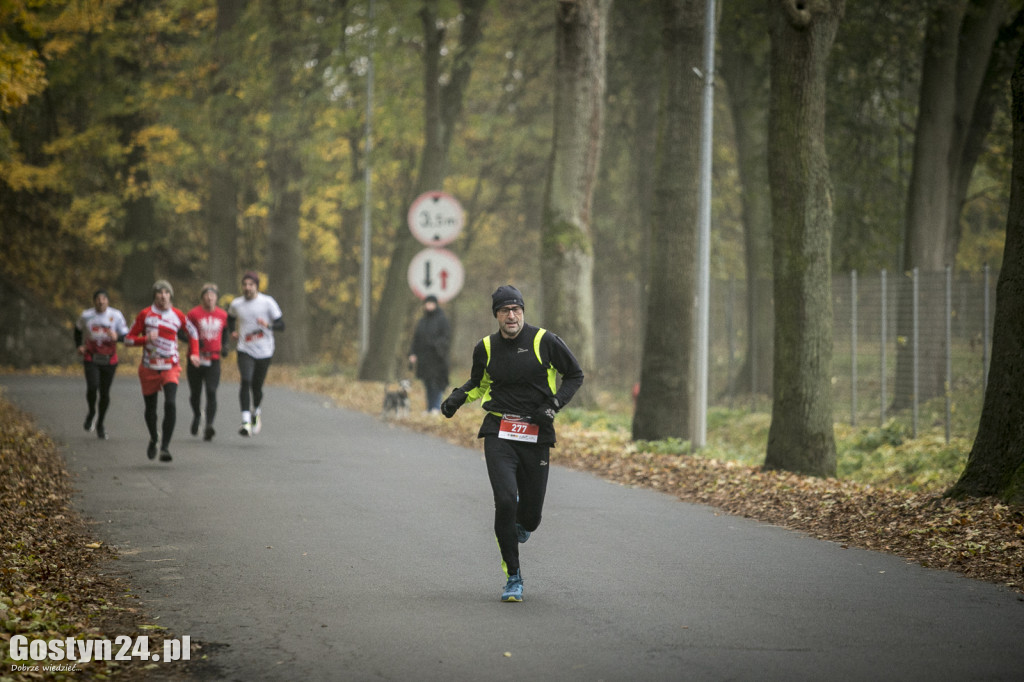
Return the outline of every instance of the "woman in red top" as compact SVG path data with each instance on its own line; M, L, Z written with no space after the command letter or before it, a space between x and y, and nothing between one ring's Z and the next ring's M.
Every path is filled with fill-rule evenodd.
M176 419L175 399L181 368L179 362L178 339L186 340L189 344L189 360L195 366L199 365L199 336L195 327L182 312L171 305L173 289L167 280L159 280L153 284L154 303L139 313L124 340L125 345L143 347L143 354L138 371L145 403L145 422L150 435L147 457L153 460L157 455L157 441L160 440L160 461L171 462L172 456L168 449ZM161 432L157 432L157 408L158 394L162 390L164 394L164 415Z

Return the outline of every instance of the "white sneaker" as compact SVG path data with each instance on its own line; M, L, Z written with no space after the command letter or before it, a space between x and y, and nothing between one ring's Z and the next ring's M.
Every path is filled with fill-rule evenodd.
M259 434L262 426L261 415L258 413L254 415L253 420L251 431L253 435Z
M242 425L239 430L239 434L245 437L248 437L252 435L253 431L252 424L248 421L244 421Z

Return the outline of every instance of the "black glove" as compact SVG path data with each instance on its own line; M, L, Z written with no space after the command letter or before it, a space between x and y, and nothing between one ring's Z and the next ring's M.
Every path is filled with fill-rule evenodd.
M465 402L467 398L467 393L459 388L455 388L446 400L441 404L440 409L443 415L447 418L452 418L457 411Z
M558 401L554 397L551 400L544 403L536 410L532 416L532 420L536 423L543 425L549 425L553 424L557 411Z

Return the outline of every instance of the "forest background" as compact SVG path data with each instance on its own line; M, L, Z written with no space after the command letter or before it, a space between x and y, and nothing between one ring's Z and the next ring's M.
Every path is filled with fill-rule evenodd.
M448 306L459 349L493 329L487 294L500 284L515 282L526 294L530 322L545 324L543 224L556 95L556 12L551 1L386 1L367 2L146 0L139 2L47 2L5 5L0 116L0 270L71 322L101 285L129 315L148 302L155 277L173 281L179 307L190 307L204 281L214 280L229 297L242 271L256 268L285 309L290 333L281 336L280 361L359 366L362 228L366 215L372 225L373 367L363 358L361 377L388 381L403 372L403 352L419 303L407 288L388 287L411 247L405 212L421 188L433 111L441 118L443 188L463 202L468 225L452 246L467 270L464 292ZM827 62L826 135L832 196L831 266L835 272L887 270L904 276L919 264L931 272L946 264L965 274L1001 262L1009 189L1011 131L1009 73L1019 43L1020 3L988 0L922 0L900 4L848 3ZM637 0L612 4L608 12L601 157L588 229L593 258L594 360L587 377L605 390L628 392L641 374L643 335L650 291L651 221L661 111L673 40L693 39L695 32L667 35L668 9L704 3ZM716 81L711 276L715 282L746 281L746 361L731 385L769 395L771 356L752 364L755 336L770 337L756 318L765 314L764 226L767 207L768 2L723 2L719 25L720 79ZM954 179L942 194L922 185L922 169L936 165ZM932 143L937 125L959 135L957 151ZM372 146L366 144L368 78L374 78ZM921 213L948 196L952 220ZM694 217L677 215L682 229L692 229ZM681 279L694 264L675 263ZM946 155L937 163L920 149Z

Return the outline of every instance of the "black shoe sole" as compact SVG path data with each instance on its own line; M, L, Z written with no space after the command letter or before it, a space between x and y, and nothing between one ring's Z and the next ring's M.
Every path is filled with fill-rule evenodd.
M211 427L207 427L204 433L203 440L206 441L211 441L215 434L215 430Z
M161 462L168 462L172 461L172 454L166 449L161 450L159 458Z
M154 460L157 455L157 447L155 442L150 442L150 443L147 449L147 458L150 460Z

